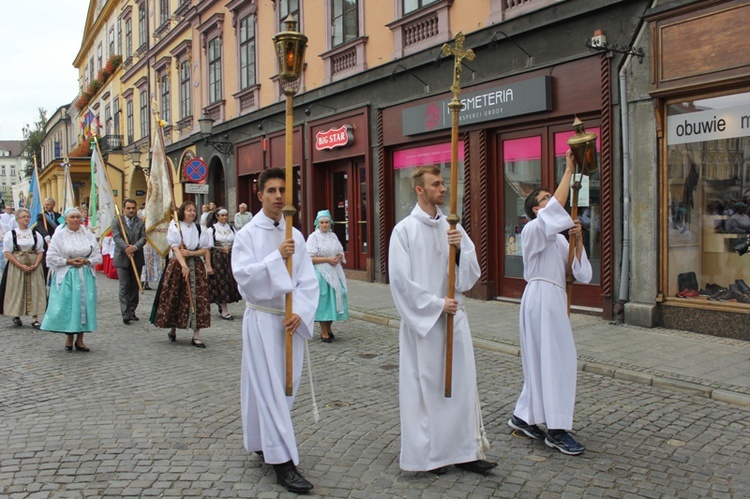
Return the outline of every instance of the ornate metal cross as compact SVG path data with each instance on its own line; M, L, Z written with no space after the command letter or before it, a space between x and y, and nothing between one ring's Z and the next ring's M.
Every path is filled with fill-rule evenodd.
M454 76L451 90L454 95L455 100L460 93L460 76L462 69L463 58L469 61L473 61L475 57L474 51L471 49L464 50L463 45L465 37L462 32L458 32L455 38L455 48L446 43L442 47L441 51L444 56L454 56Z

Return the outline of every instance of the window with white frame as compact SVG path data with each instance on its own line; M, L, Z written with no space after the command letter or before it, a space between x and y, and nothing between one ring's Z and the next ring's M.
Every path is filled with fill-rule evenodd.
M127 140L128 144L134 143L134 108L132 99L126 101L126 120L127 136Z
M331 39L331 46L335 47L354 39L359 35L359 29L358 0L331 0L331 24L332 28Z
M112 104L113 110L113 135L120 135L120 104L119 97L115 97Z
M101 42L100 42L97 47L97 60L96 73L98 74L101 70L103 66L103 47Z
M115 34L114 27L111 27L108 34L108 58L113 56L116 52L115 51ZM119 25L119 20L118 22L118 27Z
M139 42L139 49L144 46L147 46L148 40L148 26L146 14L146 7L145 3L139 7L138 12L138 20Z
M284 22L289 15L292 15L297 22L297 30L301 30L300 29L299 0L279 0L279 31L284 31L285 29Z
M133 19L129 18L125 20L125 58L128 59L132 56L133 49L132 38L132 20Z
M117 25L117 31L116 46L117 44L116 54L118 54L122 55L122 20L118 18Z
M165 74L160 77L160 96L161 118L168 123L172 122L171 121L171 113L170 90L170 80L168 74Z
M403 0L403 14L405 15L417 10L421 9L423 7L437 2L439 0Z
M209 97L209 104L216 103L222 99L222 79L221 56L221 37L215 37L208 42L208 63Z
M169 18L170 12L169 13L170 8L170 4L169 0L160 0L160 7L159 12L160 26L167 22Z
M112 132L112 123L111 108L109 104L108 103L105 107L104 111L105 121L105 134L109 136Z
M148 137L149 135L149 127L150 121L148 107L149 109L148 94L148 90L141 90L140 95L140 118L141 138Z
M94 59L94 55L90 57L88 68L89 66L89 81L94 81L96 72L95 74Z
M256 44L255 37L255 15L250 15L243 18L240 22L240 89L245 89L255 84L256 80L255 55Z
M189 60L185 60L180 65L180 89L179 93L180 103L180 119L184 119L192 116L191 99L191 73Z

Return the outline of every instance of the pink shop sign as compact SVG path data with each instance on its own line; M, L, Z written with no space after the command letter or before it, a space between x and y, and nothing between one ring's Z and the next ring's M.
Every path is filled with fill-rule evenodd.
M429 165L450 165L451 159L451 143L440 144L395 151L393 157L393 163L394 169L408 168ZM458 161L463 161L464 157L464 141L458 141Z

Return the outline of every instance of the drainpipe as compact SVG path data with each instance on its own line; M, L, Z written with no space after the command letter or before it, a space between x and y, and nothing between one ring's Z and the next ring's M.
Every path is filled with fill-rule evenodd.
M629 299L630 252L631 242L631 204L630 181L631 169L629 123L629 111L627 99L627 72L632 64L633 54L628 54L619 72L621 135L622 139L623 197L623 234L621 258L621 270L618 303L616 307L621 310ZM632 46L637 46L643 37L646 27L645 23L640 27ZM654 0L648 9L652 9L657 5L658 0Z

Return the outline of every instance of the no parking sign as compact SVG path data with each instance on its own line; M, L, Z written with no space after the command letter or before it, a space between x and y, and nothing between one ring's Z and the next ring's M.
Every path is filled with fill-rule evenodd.
M206 180L208 173L208 168L206 163L201 158L193 158L184 164L184 173L185 177L189 182L200 183Z

